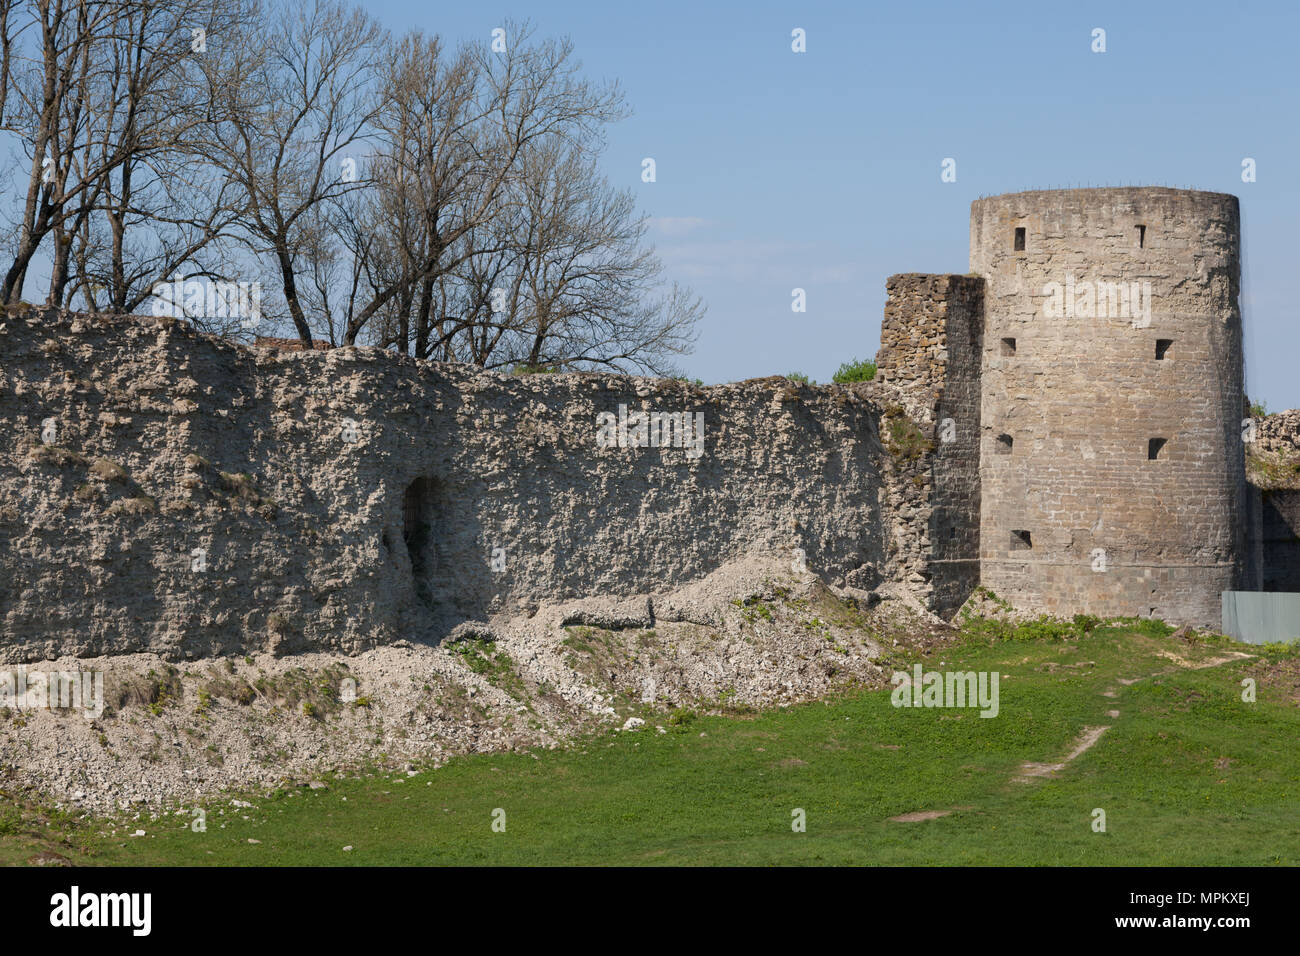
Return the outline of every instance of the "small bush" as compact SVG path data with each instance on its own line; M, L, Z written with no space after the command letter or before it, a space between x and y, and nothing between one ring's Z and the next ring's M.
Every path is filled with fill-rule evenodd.
M19 833L23 825L21 813L14 807L2 807L0 811L0 836L11 836Z
M1134 632L1145 636L1159 638L1167 637L1176 630L1174 626L1156 618L1144 618L1131 617L1113 619L1107 622L1108 628L1116 632Z
M492 643L479 638L457 641L450 649L473 672L517 699L523 699L526 695L523 683L517 672L515 663L509 654Z
M167 666L162 675L151 669L145 676L125 676L113 679L113 684L106 688L106 697L115 713L131 706L138 706L147 709L156 716L170 703L181 699L183 694L180 673L175 667Z
M113 482L126 485L130 480L128 472L120 465L106 458L101 457L95 459L90 468L90 473L107 482Z
M833 376L833 382L841 384L869 381L875 378L877 367L875 362L867 360L858 361L856 358L842 364Z
M1017 623L997 618L984 618L966 614L961 623L966 641L980 645L992 645L1007 642L1065 641L1087 633L1083 625L1090 623L1088 616L1080 615L1073 622L1045 615L1034 619Z
M684 729L694 722L697 715L689 709L684 707L678 707L669 715L668 720L669 725L675 728Z
M32 448L31 457L41 463L53 465L57 467L69 467L75 465L87 465L87 459L78 453L62 447L51 445L37 445Z
M148 496L137 496L130 498L120 499L112 503L108 510L108 514L128 514L137 516L152 513L157 510L156 500Z
M774 619L770 608L759 595L752 595L743 601L736 599L731 602L735 607L740 609L745 620L752 624L759 618L769 622Z
M807 385L817 384L806 375L798 372L788 372L784 377L788 380Z
M907 461L915 461L924 454L933 450L934 445L932 441L926 438L920 428L908 418L904 409L895 405L886 409L883 416L885 426L884 435L886 447L895 458Z
M1073 616L1073 623L1075 627L1080 633L1085 634L1091 633L1094 630L1101 624L1101 620L1098 616L1083 614L1077 614Z
M237 473L218 471L221 488L235 496L256 500L258 496L255 480L249 474L241 472Z

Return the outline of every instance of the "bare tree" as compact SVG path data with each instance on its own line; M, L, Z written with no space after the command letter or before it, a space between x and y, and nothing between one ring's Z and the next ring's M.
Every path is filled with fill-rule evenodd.
M636 214L632 193L614 190L599 174L591 157L557 145L532 157L525 186L530 221L537 223L535 239L519 251L525 293L519 327L527 346L527 365L599 366L621 371L640 367L658 373L673 372L672 357L688 351L694 339L693 329L702 313L702 305L680 289L660 295L662 266L644 241L645 221Z
M377 106L371 77L383 44L383 31L368 15L331 0L308 0L305 6L280 9L281 17L243 37L243 49L229 53L235 67L213 83L220 121L216 158L245 194L240 225L246 244L254 254L268 257L274 265L285 305L301 341L310 345L313 333L299 291L301 272L323 241L322 229L327 220L322 207L361 187L360 154Z
M16 4L6 10L2 69L10 76L5 88L5 131L14 135L28 156L25 197L19 214L8 266L0 286L0 301L7 304L20 298L31 261L47 236L66 242L68 221L92 205L103 167L94 168L89 177L70 175L68 157L95 138L95 118L105 112L108 105L97 98L98 49L118 34L124 4L107 0L29 0L19 8ZM114 149L106 161L112 165L120 162L120 152ZM30 64L27 69L13 70L19 60Z
M181 271L208 272L197 260L210 246L227 236L242 211L232 178L211 160L210 151L219 131L209 96L212 78L222 79L222 54L259 15L256 3L221 0L152 0L124 11L121 35L106 46L100 75L109 111L99 122L103 132L87 148L87 156L72 158L83 170L102 169L93 210L102 220L102 232L89 226L91 209L79 210L72 229L75 281L64 291L68 276L66 257L56 256L51 285L51 299L70 301L79 292L92 309L120 313L133 312L149 299L156 284ZM122 148L118 164L107 163L109 150Z
M20 42L22 34L32 22L22 17L21 12L25 0L0 0L0 129L5 128L6 111L13 64L16 55L15 44Z
M122 314L148 303L160 282L263 277L278 291L266 314L291 324L306 345L319 336L341 346L365 341L417 356L497 367L514 364L670 371L673 357L689 350L703 306L691 293L666 286L630 193L613 190L597 171L605 125L627 114L617 85L586 80L568 39L535 39L529 24L506 24L504 46L482 42L450 49L417 30L392 43L371 18L337 0L57 0L0 0L0 130L14 137L28 157L0 299L16 300L39 249L51 265L47 302ZM238 335L235 325L190 306L188 290L183 312L212 331Z
M452 274L473 255L493 251L470 248L469 237L495 235L484 226L500 214L524 154L550 137L585 144L598 137L601 126L623 114L622 97L616 86L593 84L581 77L568 40L532 41L529 26L508 24L506 30L514 39L505 51L492 51L487 44L472 45L455 57L445 58L439 43L415 34L404 39L392 57L377 125L382 132L375 160L385 174L376 179L378 208L401 208L404 213L385 218L396 227L386 242L404 268L350 315L344 341L351 344L380 311L396 312L395 346L427 358L455 333L457 319L438 314L434 307L441 278Z
M249 16L248 0L114 0L32 0L0 6L0 73L6 80L0 104L4 131L12 135L28 158L24 202L15 219L15 236L0 295L8 303L20 297L33 259L45 243L50 263L49 304L69 303L79 292L91 308L128 312L146 299L153 282L207 244L229 205L195 187L208 171L195 160L194 145L202 142L203 110L192 103L197 75L194 37L216 32ZM159 261L130 263L131 231L147 234L165 250ZM188 235L159 239L169 224L190 224ZM166 192L166 202L145 201Z

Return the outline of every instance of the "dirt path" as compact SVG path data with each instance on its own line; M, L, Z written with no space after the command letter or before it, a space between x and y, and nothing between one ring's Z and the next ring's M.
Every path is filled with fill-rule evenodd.
M1075 740L1073 748L1059 763L1025 761L1010 782L1028 784L1040 779L1049 778L1063 770L1072 762L1095 745L1106 731L1110 729L1110 725L1085 726ZM1208 658L1200 661L1192 661L1165 650L1159 655L1174 662L1180 669L1204 669L1255 656L1244 652L1231 652L1226 655ZM946 810L934 810L916 811L889 818L890 822L910 823L936 819L946 816L959 809L973 809L968 807L959 807ZM1118 678L1117 683L1124 686L1130 686L1141 681L1172 671L1167 668L1134 678ZM1101 697L1113 699L1119 696L1115 688L1109 688L1101 692ZM1120 712L1115 709L1106 710L1106 716L1112 719L1120 717Z
M1063 769L1072 761L1095 745L1105 731L1110 729L1108 725L1096 727L1085 727L1076 739L1074 749L1059 763L1024 762L1021 767L1018 775L1012 779L1016 782L1029 782L1035 778L1048 777ZM1109 711L1118 717L1118 711Z

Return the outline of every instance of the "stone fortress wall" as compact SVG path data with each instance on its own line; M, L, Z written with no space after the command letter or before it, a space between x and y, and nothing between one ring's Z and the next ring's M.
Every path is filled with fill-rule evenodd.
M983 332L983 281L975 276L904 274L888 278L876 383L883 409L881 432L887 444L898 447L895 437L915 423L921 434L889 463L896 468L914 454L910 475L902 475L889 486L911 497L891 502L891 511L910 517L910 531L899 537L917 551L908 563L908 581L938 613L948 617L960 607L979 582L980 498L979 445L981 402L981 359Z
M1257 529L1259 554L1262 566L1262 589L1266 591L1300 592L1300 410L1291 410L1261 418L1249 445L1248 478L1260 500L1260 515Z
M1268 460L1270 483L1244 469L1238 205L1232 196L1161 189L1102 189L1013 194L972 204L971 275L904 274L890 277L875 382L809 387L779 377L703 388L683 382L592 373L514 376L412 359L368 347L310 351L242 347L169 319L100 317L25 309L0 316L0 425L12 439L0 451L0 663L150 650L177 659L260 650L356 650L401 640L435 641L499 615L533 615L542 604L599 596L641 600L644 620L692 620L692 610L657 598L750 555L774 555L870 602L872 589L903 588L940 615L951 616L980 583L1029 612L1142 616L1217 628L1220 590L1300 587L1300 445L1276 415L1259 423L1259 448L1297 451L1296 464Z
M207 336L174 319L118 319L32 311L0 320L0 426L11 439L0 452L0 658L7 661L150 650L178 659L253 650L356 649L403 639L438 640L459 625L578 597L652 595L701 578L735 559L766 553L844 586L868 588L907 576L898 556L919 551L902 539L912 526L887 510L892 457L882 446L870 383L851 388L807 387L779 378L702 388L680 381L597 374L512 376L417 360L366 347L307 352L249 348ZM691 415L689 442L680 419L635 422L640 411Z

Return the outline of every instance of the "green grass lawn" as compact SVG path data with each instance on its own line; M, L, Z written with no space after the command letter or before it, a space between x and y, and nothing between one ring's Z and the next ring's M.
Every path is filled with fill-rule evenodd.
M994 635L976 628L964 642L923 659L926 670L996 670L1002 675L999 716L982 720L975 710L894 708L888 690L851 692L835 700L775 710L753 718L699 717L659 735L651 722L642 732L609 734L562 751L462 758L431 772L329 780L329 789L249 797L255 809L234 809L228 799L208 805L206 833L194 833L183 815L118 823L115 836L55 814L10 815L0 837L0 862L24 862L43 846L82 864L350 865L403 864L932 864L1232 865L1300 864L1300 709L1262 681L1257 703L1242 702L1242 677L1261 670L1260 659L1192 669L1163 654L1195 661L1225 654L1226 645L1188 647L1159 624L1091 630L1029 627ZM1110 726L1097 743L1051 778L1025 783L1014 780L1023 761L1060 762L1084 727ZM917 822L890 822L892 816L927 810L952 810L948 816ZM792 810L806 811L807 832L792 832ZM1093 832L1093 809L1106 813L1106 833ZM505 811L505 832L491 828L496 808ZM126 837L139 826L148 836Z

